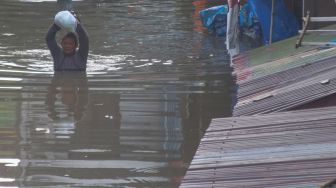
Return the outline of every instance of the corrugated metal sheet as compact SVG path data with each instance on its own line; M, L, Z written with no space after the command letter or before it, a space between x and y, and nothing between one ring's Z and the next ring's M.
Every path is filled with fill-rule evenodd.
M204 188L208 187L243 188L241 187L256 188L315 188L335 178L336 170L336 107L329 107L316 109L291 112L285 112L263 115L246 116L218 119L213 120L203 139L184 179L180 187L183 188L200 187Z
M266 76L243 83L239 84L239 88L238 99L240 100L244 100L256 95L272 90L286 86L294 83L311 77L322 73L330 70L336 68L336 57L332 57L325 60L299 67Z
M279 58L275 60L271 60L265 63L251 66L249 62L250 61L249 57L240 57L236 59L233 59L234 74L237 76L237 83L240 84L246 82L266 76L287 70L297 67L304 66L304 65L313 63L318 61L322 61L328 58L335 56L336 48L331 48L327 49L316 49L291 55L289 53L288 55L284 54L284 56ZM266 54L262 53L263 54L255 54L259 56L263 56ZM275 53L273 52L267 52L270 53ZM280 51L283 49L279 49Z
M234 116L249 115L274 112L283 111L317 100L330 95L336 93L336 57L301 67L296 68L276 74L271 75L245 84L239 85L238 94L238 101L233 112Z

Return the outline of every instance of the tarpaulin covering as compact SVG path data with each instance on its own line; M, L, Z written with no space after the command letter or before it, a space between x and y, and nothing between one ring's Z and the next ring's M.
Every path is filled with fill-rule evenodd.
M239 22L240 28L242 33L254 39L260 39L262 34L261 29L260 23L258 19L255 14L251 8L249 4L246 4L242 6L239 14Z
M293 36L298 33L299 27L298 21L293 12L289 11L285 5L283 0L275 0L274 15L274 20L272 36L272 42L282 40ZM251 8L259 20L261 24L263 39L264 44L268 44L270 39L270 30L272 11L272 0L249 0L248 2Z
M227 27L227 17L228 9L227 5L220 5L222 6L217 6L213 7L200 11L200 14L203 26L207 28L207 29L210 33L214 33L219 36L224 36L226 35Z

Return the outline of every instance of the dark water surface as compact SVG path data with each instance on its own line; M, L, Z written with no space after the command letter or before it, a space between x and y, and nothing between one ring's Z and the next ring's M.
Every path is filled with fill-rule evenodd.
M204 1L180 0L98 0L76 1L74 5L90 35L90 53L87 73L54 73L52 69L52 60L44 41L45 34L59 8L55 1L31 0L0 0L0 187L177 187L195 153L200 139L212 118L231 116L233 81L228 57L225 53L224 39L212 37L201 32L196 12L204 6L211 6Z

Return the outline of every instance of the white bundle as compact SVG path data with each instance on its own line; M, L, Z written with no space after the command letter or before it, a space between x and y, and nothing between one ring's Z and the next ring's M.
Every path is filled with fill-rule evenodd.
M62 28L63 29L69 32L74 32L76 31L77 23L77 19L68 11L59 11L55 16L54 20L55 24Z

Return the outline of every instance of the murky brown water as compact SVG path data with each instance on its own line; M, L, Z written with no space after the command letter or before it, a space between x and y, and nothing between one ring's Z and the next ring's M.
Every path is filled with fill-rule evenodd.
M199 140L213 118L230 116L234 90L228 58L225 52L224 39L201 34L196 12L204 6L211 6L203 1L181 0L164 1L160 0L91 0L75 2L74 7L79 11L82 21L89 32L91 45L87 73L53 73L51 57L44 42L44 37L54 15L59 9L55 1L11 0L1 0L0 5L0 187L173 187L177 187L196 151Z

